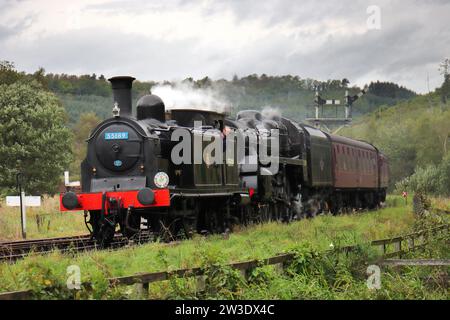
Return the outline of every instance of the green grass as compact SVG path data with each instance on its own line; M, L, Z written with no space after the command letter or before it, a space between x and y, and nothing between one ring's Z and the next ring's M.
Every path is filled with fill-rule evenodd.
M84 253L62 254L57 251L45 256L30 256L13 264L0 263L0 292L32 288L37 298L120 299L146 298L161 299L215 299L219 298L226 299L448 299L448 286L439 282L443 274L448 276L448 269L423 267L393 268L382 269L382 290L369 290L366 285L366 266L378 255L367 245L370 240L386 238L411 232L417 223L410 206L406 206L402 198L389 196L388 207L377 211L337 216L320 216L314 219L302 220L290 224L272 223L251 226L237 230L226 239L219 234L205 238L200 236L175 244L154 243L112 251L92 251ZM188 268L202 265L206 271L204 291L198 292L196 278L177 279L151 284L149 296L143 297L132 287L108 288L107 278L147 272ZM248 281L244 281L240 273L225 266L229 262L266 258L286 251L298 253L294 262L282 271L272 266L264 266L251 271ZM93 284L92 290L74 293L65 288L67 279L66 268L71 265L79 265L83 284L89 282ZM332 243L335 247L360 243L360 250L348 256L340 255L325 257L317 253L330 248ZM436 242L435 246L424 252L410 257L448 258L448 239L443 242ZM447 200L433 200L442 205L446 205ZM47 286L54 286L53 290L46 290Z
M443 210L449 210L450 212L450 199L448 198L439 197L437 198L432 198L431 200L431 204L433 208L435 208Z
M82 281L103 281L108 277L122 276L140 272L149 272L198 266L209 256L222 263L269 257L282 252L289 251L307 242L316 250L322 251L330 248L330 245L339 246L357 243L366 243L371 240L389 237L410 231L414 221L410 208L393 198L388 201L392 204L396 202L397 207L389 207L378 211L338 216L320 216L314 219L301 220L290 224L270 223L236 230L226 240L220 235L211 236L206 238L199 236L175 245L167 245L163 243L154 243L113 251L95 251L79 254L68 255L57 252L44 256L31 256L14 264L0 264L0 291L27 289L30 283L36 286L36 279L65 284L67 266L75 264L81 267Z
M45 197L42 201L42 207L26 207L27 219L27 238L30 239L54 237L87 234L88 232L84 223L83 212L59 212L59 197ZM0 241L13 240L21 239L21 232L20 207L7 207L4 201L0 205ZM41 222L38 227L38 218Z
M367 265L372 264L378 264L374 258L372 248L363 247L361 251L346 257L342 255L336 255L329 258L321 257L309 260L304 268L293 273L286 272L282 273L268 273L271 278L262 285L246 286L238 297L244 299L402 299L442 299L446 300L450 298L448 281L450 268L433 266L381 267L381 288L377 290L371 290L367 288ZM448 246L449 242L448 234L444 239L429 238L430 244L423 250L413 251L402 256L403 259L446 259L450 257Z
M165 282L154 283L150 287L149 298L158 299L293 299L395 299L399 300L410 299L449 299L449 267L431 267L419 266L397 267L381 267L381 287L376 290L367 288L367 267L372 264L377 265L377 261L380 257L375 248L364 245L358 246L359 250L346 254L335 252L325 255L319 253L308 245L308 243L291 249L297 254L294 260L283 269L272 266L261 266L250 271L245 282L240 273L226 266L215 263L211 255L203 256L203 265L207 265L203 290L199 293L196 280L191 278L181 279L171 279ZM448 235L443 239L430 237L428 246L422 250L411 252L401 257L408 259L449 259L448 243L450 239ZM121 297L148 298L141 296L125 291Z

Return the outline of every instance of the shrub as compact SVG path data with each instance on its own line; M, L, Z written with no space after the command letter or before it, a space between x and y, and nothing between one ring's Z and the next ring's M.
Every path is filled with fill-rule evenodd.
M421 167L416 170L414 174L402 180L396 184L396 191L399 192L406 190L413 192L419 192L434 195L441 195L446 196L450 195L450 153L448 153L439 165L430 165L425 167Z

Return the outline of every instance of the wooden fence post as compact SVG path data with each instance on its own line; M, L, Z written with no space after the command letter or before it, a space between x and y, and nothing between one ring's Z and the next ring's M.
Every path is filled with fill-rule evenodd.
M414 243L414 237L410 237L412 238L408 238L408 249L410 250L414 249L415 244Z
M397 252L400 257L401 255L401 240L394 242L394 248L396 254Z
M380 245L379 244L379 248L382 250L380 250L382 255L385 255L386 251L386 244L384 243Z
M196 284L197 292L201 292L205 291L206 285L205 281L205 277L206 276L202 275L197 277L196 276L197 280Z
M135 289L138 296L141 297L148 298L149 288L149 284L148 282L142 283L144 282L138 282L136 283L135 284Z
M278 263L274 265L275 272L279 274L282 274L284 270L284 264L282 263Z

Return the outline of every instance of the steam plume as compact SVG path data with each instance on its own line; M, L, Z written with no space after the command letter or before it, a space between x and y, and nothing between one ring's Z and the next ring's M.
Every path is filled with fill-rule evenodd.
M231 109L231 104L220 94L219 90L215 90L214 88L195 88L191 83L178 83L174 85L156 85L152 87L151 92L156 95L157 95L163 100L167 110L182 109L191 109L211 111L222 113L230 113Z

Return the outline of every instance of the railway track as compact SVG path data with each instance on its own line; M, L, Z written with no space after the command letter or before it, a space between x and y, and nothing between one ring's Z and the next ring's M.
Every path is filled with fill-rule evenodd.
M15 241L0 242L0 262L12 262L30 255L39 254L39 255L49 253L55 250L58 250L62 252L79 252L97 249L102 249L90 235L84 235L78 236L52 238ZM139 236L129 239L119 234L115 236L109 247L110 249L114 249L130 245L140 244L154 240L154 235L151 233L141 233Z

